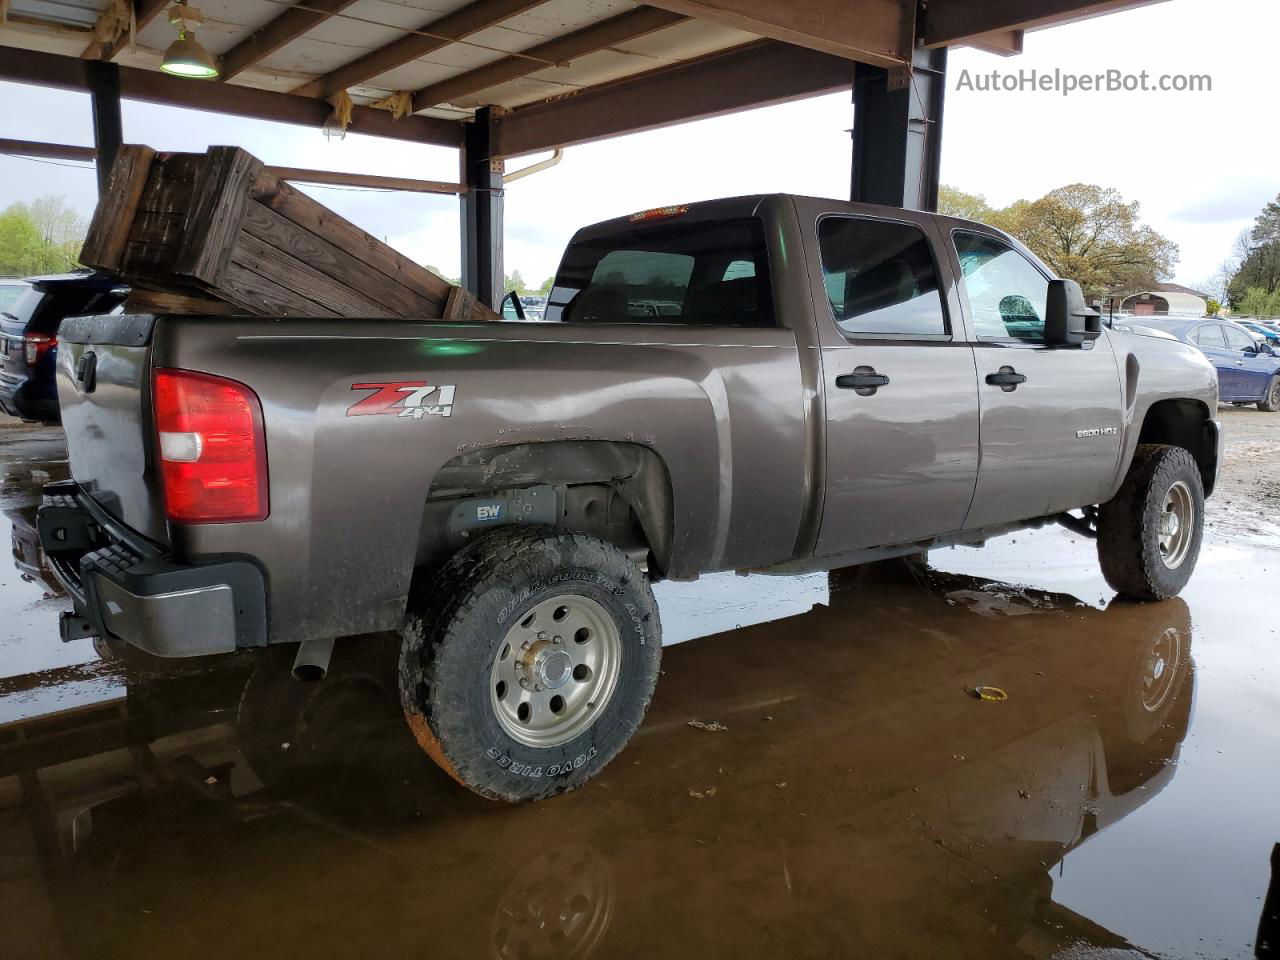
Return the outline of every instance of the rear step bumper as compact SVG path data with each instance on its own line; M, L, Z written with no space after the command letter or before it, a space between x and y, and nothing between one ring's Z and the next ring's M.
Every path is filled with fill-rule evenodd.
M264 646L267 640L265 589L262 571L248 559L230 558L195 565L175 563L164 548L120 523L73 481L47 485L37 519L39 538L55 577L73 598L76 614L63 616L63 640L93 635L114 637L156 656L176 658L232 652L239 647Z

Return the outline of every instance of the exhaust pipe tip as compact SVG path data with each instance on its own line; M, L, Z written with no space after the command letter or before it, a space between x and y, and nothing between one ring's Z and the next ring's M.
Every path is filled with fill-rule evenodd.
M296 680L304 682L317 682L324 679L327 673L335 642L334 638L304 640L299 646L292 669L292 675Z

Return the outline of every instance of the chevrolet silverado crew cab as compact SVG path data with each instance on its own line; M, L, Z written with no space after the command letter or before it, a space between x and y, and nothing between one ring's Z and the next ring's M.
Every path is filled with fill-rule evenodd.
M1072 281L1058 279L1022 245L989 226L922 213L793 196L761 196L667 207L581 229L567 248L541 323L121 315L64 322L57 375L73 480L48 486L38 522L42 544L75 602L63 636L101 635L165 657L217 654L272 644L298 645L297 672L322 673L335 637L401 630L400 684L405 717L424 750L459 782L486 796L511 801L545 797L583 784L619 752L642 721L659 673L661 628L650 582L717 571L787 572L836 568L1057 522L1096 539L1102 571L1119 594L1150 601L1175 595L1189 579L1200 550L1204 499L1213 489L1221 456L1214 368L1193 345L1105 330Z

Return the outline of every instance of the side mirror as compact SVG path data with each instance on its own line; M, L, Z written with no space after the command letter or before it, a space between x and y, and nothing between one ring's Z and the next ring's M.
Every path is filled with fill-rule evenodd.
M501 312L502 317L506 320L511 320L524 321L526 318L523 306L518 295L515 291L510 291L502 301Z
M1079 347L1101 335L1102 324L1100 312L1086 305L1081 289L1075 280L1050 280L1046 307L1045 330L1045 339L1050 346Z

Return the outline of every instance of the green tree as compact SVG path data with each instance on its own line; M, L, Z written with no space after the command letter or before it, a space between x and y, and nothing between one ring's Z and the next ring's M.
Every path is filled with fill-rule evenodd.
M1238 311L1244 315L1265 317L1280 316L1280 290L1274 291L1269 291L1261 287L1253 287L1246 291L1242 297L1237 307Z
M1021 240L1061 276L1075 279L1089 296L1102 296L1114 291L1139 291L1170 275L1179 255L1177 245L1140 221L1140 203L1126 202L1116 189L1089 184L1073 184L1054 190L1034 202L1015 204L1000 213L1001 226Z
M504 291L514 291L521 296L529 294L530 291L523 277L518 269L506 275L504 279Z
M554 276L550 277L546 278L536 291L539 296L548 297L554 285Z
M990 223L995 212L983 195L967 193L953 186L942 184L939 191L938 213L949 216L986 223Z
M84 239L85 223L60 197L46 195L29 204L14 203L0 213L0 275L28 275L64 271L77 267L77 258Z
M1233 307L1242 309L1243 300L1258 288L1270 294L1280 289L1280 196L1266 205L1255 220L1254 225L1248 236L1237 241L1234 256L1238 263L1238 267L1229 285L1228 296Z
M1206 314L1209 316L1217 316L1221 310L1221 304L1218 300L1212 299L1206 300Z
M1075 279L1089 296L1098 297L1120 289L1131 292L1149 288L1151 284L1170 275L1178 257L1178 246L1139 220L1140 204L1125 201L1117 190L1090 184L1074 184L1056 189L1034 201L1018 200L1003 208L992 208L983 196L945 185L940 191L939 212L987 223L1016 236L1061 276Z

